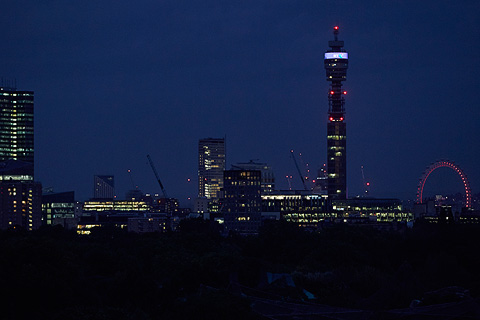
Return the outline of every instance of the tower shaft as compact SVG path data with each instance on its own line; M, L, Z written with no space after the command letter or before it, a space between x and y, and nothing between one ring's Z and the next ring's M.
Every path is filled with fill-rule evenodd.
M336 199L346 199L347 195L346 164L346 141L345 104L345 100L344 96L346 92L342 90L342 82L346 80L346 74L348 66L348 54L343 48L344 42L338 40L338 27L334 27L334 36L335 40L329 42L330 49L325 53L324 63L327 79L330 83L330 89L328 94L329 108L328 112L329 120L327 127L327 169L328 177L327 188L329 197Z

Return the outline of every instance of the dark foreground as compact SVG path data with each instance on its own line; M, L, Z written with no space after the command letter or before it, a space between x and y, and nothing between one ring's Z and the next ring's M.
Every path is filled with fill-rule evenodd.
M307 232L286 223L273 223L265 227L258 237L221 237L204 221L187 221L181 225L181 232L169 234L135 235L116 230L96 230L89 236L80 236L56 227L39 230L32 233L7 231L0 232L0 287L2 291L0 318L5 319L288 319L443 319L474 319L478 317L478 299L480 291L480 227L448 225L416 225L413 229L402 232L383 232L361 227L335 226L316 233Z

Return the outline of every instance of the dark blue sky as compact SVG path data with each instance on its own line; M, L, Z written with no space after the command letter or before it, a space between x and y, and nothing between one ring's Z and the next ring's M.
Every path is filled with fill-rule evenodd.
M350 59L346 88L348 179L349 196L356 195L362 191L361 164L372 185L372 196L413 198L419 177L426 166L437 159L448 158L460 165L468 175L474 193L480 192L480 174L478 167L480 140L478 125L480 119L479 98L480 1L245 1L120 1L50 1L16 0L3 5L0 14L2 37L0 56L0 76L17 79L18 90L35 90L36 179L58 191L74 190L79 200L92 197L93 174L114 174L119 198L132 186L126 170L131 168L135 182L143 191L160 192L146 158L150 153L169 195L182 199L196 195L198 138L227 136L227 164L257 159L274 167L278 187L287 188L286 174L297 175L288 151L302 152L304 161L315 169L326 160L327 84L323 67L323 54L328 48L333 26L338 24ZM425 191L446 193L462 191L458 178L450 170L440 170L427 181ZM299 179L293 183L300 189Z

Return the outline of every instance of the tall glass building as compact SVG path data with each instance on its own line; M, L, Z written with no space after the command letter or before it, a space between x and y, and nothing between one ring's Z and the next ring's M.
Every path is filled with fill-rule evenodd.
M224 138L208 138L199 140L198 151L198 195L201 199L204 197L208 199L217 200L222 197L221 192L223 188L223 173L225 169L226 159L225 151L226 151Z
M34 95L33 91L18 91L14 88L0 86L0 106L1 110L0 117L0 162L6 161L11 159L34 163Z
M33 181L34 165L34 93L30 91L17 91L14 85L4 85L3 78L0 87L0 203L0 229L17 228L32 230L40 227L42 218L41 203L42 187L40 183Z

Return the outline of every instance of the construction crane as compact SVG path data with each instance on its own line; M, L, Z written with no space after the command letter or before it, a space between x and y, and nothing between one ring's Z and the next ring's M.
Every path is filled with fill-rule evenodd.
M310 187L312 181L309 176L310 176L310 174L309 163L304 162L302 155L302 153L299 153L299 157L300 163L302 167L305 167L305 173L304 178L305 176L305 182L309 189L311 189L314 187Z
M364 190L364 194L366 197L369 193L370 186L370 182L367 182L365 178L364 171L364 167L362 164L361 169L362 177Z
M292 190L291 181L292 176L290 176L286 175L286 178L289 186L289 190Z
M132 190L137 190L138 188L138 186L134 184L134 182L131 171L129 168L127 171L129 174L129 175L133 188Z
M147 155L147 158L154 173L159 185L161 189L165 199L169 199L168 198L165 188L164 188L157 171L154 165L152 160L151 159L150 155Z
M304 190L308 190L306 186L305 181L302 174L297 162L294 154L294 150L292 148L291 153L291 155L296 167L302 182L304 189Z

